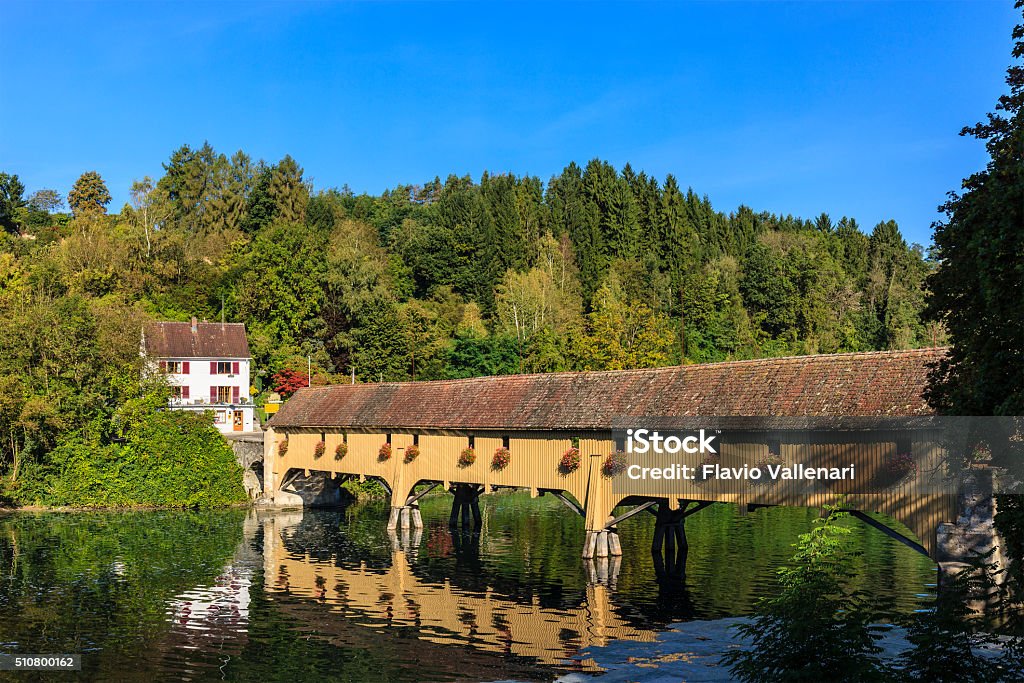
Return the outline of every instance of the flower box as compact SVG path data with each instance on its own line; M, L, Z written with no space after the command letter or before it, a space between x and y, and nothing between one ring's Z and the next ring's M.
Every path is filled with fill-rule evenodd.
M573 446L566 450L561 458L558 469L564 473L568 473L576 470L580 466L581 460L580 452L578 447Z
M502 470L510 463L510 452L508 448L504 447L500 447L496 449L492 459L491 467L495 470Z
M616 450L607 456L602 465L602 474L607 477L613 477L625 471L627 465L626 456L624 452L620 450Z

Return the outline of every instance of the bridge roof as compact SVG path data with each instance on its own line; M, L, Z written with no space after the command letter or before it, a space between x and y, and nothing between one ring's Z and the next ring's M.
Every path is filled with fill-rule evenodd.
M868 417L920 416L933 414L922 397L930 365L945 355L946 349L934 349L815 355L727 362L636 370L496 376L459 380L338 385L300 389L271 420L272 427L311 427L548 430L610 430L620 418L673 416Z

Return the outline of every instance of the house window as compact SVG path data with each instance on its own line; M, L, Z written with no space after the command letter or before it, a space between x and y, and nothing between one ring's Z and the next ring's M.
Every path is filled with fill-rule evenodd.
M212 403L238 403L240 396L240 388L228 386L212 386L210 390L210 399Z
M173 385L170 387L171 397L177 399L189 399L190 397L189 386L179 386Z
M234 375L239 374L240 364L238 361L211 361L210 366L211 364L210 372L214 375Z
M228 413L225 411L215 411L214 416L214 424L226 424L228 417Z
M510 437L508 436L503 436L502 439L502 447L508 449L510 445Z
M767 444L769 456L774 457L781 457L781 443L780 439L776 438L767 438Z
M160 361L159 365L161 372L168 374L189 374L190 364L188 361Z

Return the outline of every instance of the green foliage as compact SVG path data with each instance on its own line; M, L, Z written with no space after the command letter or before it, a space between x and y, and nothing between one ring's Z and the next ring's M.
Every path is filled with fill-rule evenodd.
M948 355L932 372L926 398L941 413L956 415L1024 415L1024 311L1024 244L1019 231L1024 222L1024 64L1024 20L1013 28L1013 63L1007 70L1008 93L1001 96L986 121L963 129L960 134L984 140L990 158L985 168L963 180L961 193L951 193L942 208L947 218L934 227L934 256L942 265L928 277L927 315L948 328L951 347ZM1015 495L1000 497L1000 526L1017 566L1010 577L1016 602L1024 601L1024 547L1019 539L1024 538L1024 513L1021 509L1019 484ZM1017 440L1014 448L1000 449L993 464L1014 469L1018 482L1024 472L1024 460ZM1017 0L1015 8L1024 10L1024 1Z
M1020 238L1020 226L1024 224L1024 67L1017 63L1008 69L1009 94L1003 95L986 122L962 129L961 134L984 140L990 157L986 168L964 179L962 194L952 193L943 208L947 219L934 227L935 256L943 265L929 277L928 313L950 329L951 353L933 375L934 384L928 397L932 405L947 413L961 415L1024 415L1024 375L1006 369L1024 367L1024 242ZM1024 58L1024 21L1013 29L1015 61Z
M363 482L351 479L348 479L341 484L341 488L351 494L357 501L378 500L385 500L388 495L387 490L377 479L368 479Z
M16 233L18 229L18 218L19 210L26 204L23 196L25 189L17 174L0 173L0 228L9 233Z
M14 490L15 495L22 503L92 507L117 507L139 505L170 507L215 507L245 502L247 498L242 483L242 472L229 445L214 427L208 416L183 411L153 410L151 405L126 424L124 443L102 443L94 439L74 437L65 440L49 454L49 465L44 471L45 486L42 490L29 487Z
M838 506L826 506L827 517L816 520L811 531L800 536L791 566L779 570L779 593L759 601L758 614L751 623L738 626L738 630L754 644L748 649L738 649L726 654L723 660L738 679L748 683L786 681L819 681L854 682L891 680L892 672L879 659L876 641L880 636L878 628L870 626L871 613L866 607L866 595L860 591L847 589L845 583L851 576L847 563L849 559L842 547L842 538L851 531L837 523L845 514L838 511Z
M661 182L627 165L619 171L603 159L569 165L546 184L536 177L486 173L394 187L377 196L354 194L346 187L316 191L290 155L273 164L237 152L229 157L206 143L173 150L159 179L136 179L121 213L106 215L110 194L95 171L83 174L68 197L73 216L58 213L60 196L40 189L28 199L16 175L0 174L0 476L23 496L42 498L42 478L65 466L80 467L89 448L103 464L123 455L128 446L111 443L127 402L149 391L122 379L139 376L138 333L145 319L228 319L246 324L255 365L254 384L265 388L280 370L313 370L313 383L345 380L363 382L437 379L526 372L629 368L790 354L906 347L928 342L921 323L922 278L933 266L903 241L894 223L880 224L869 239L850 218L807 220L740 209L727 216L671 175ZM74 486L100 473L82 470Z

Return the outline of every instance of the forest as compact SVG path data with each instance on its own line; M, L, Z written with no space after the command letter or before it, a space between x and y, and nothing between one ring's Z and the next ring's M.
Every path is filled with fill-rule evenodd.
M313 186L296 160L256 161L240 150L229 157L206 144L180 147L163 163L164 175L132 182L129 202L114 213L109 189L98 172L84 170L66 197L49 187L28 191L15 173L0 173L0 468L11 482L28 470L64 467L83 442L96 446L122 440L158 388L142 386L138 354L139 331L144 320L223 319L247 325L258 393L275 389L274 375L304 373L311 362L314 383L422 380L511 373L617 369L785 355L904 348L944 343L942 326L924 321L925 279L936 265L919 245L907 245L894 221L880 222L866 234L853 218L780 216L743 207L725 214L670 174L662 180L594 158L583 167L573 162L545 183L537 177L484 173L477 179L456 176L392 188L376 196Z

